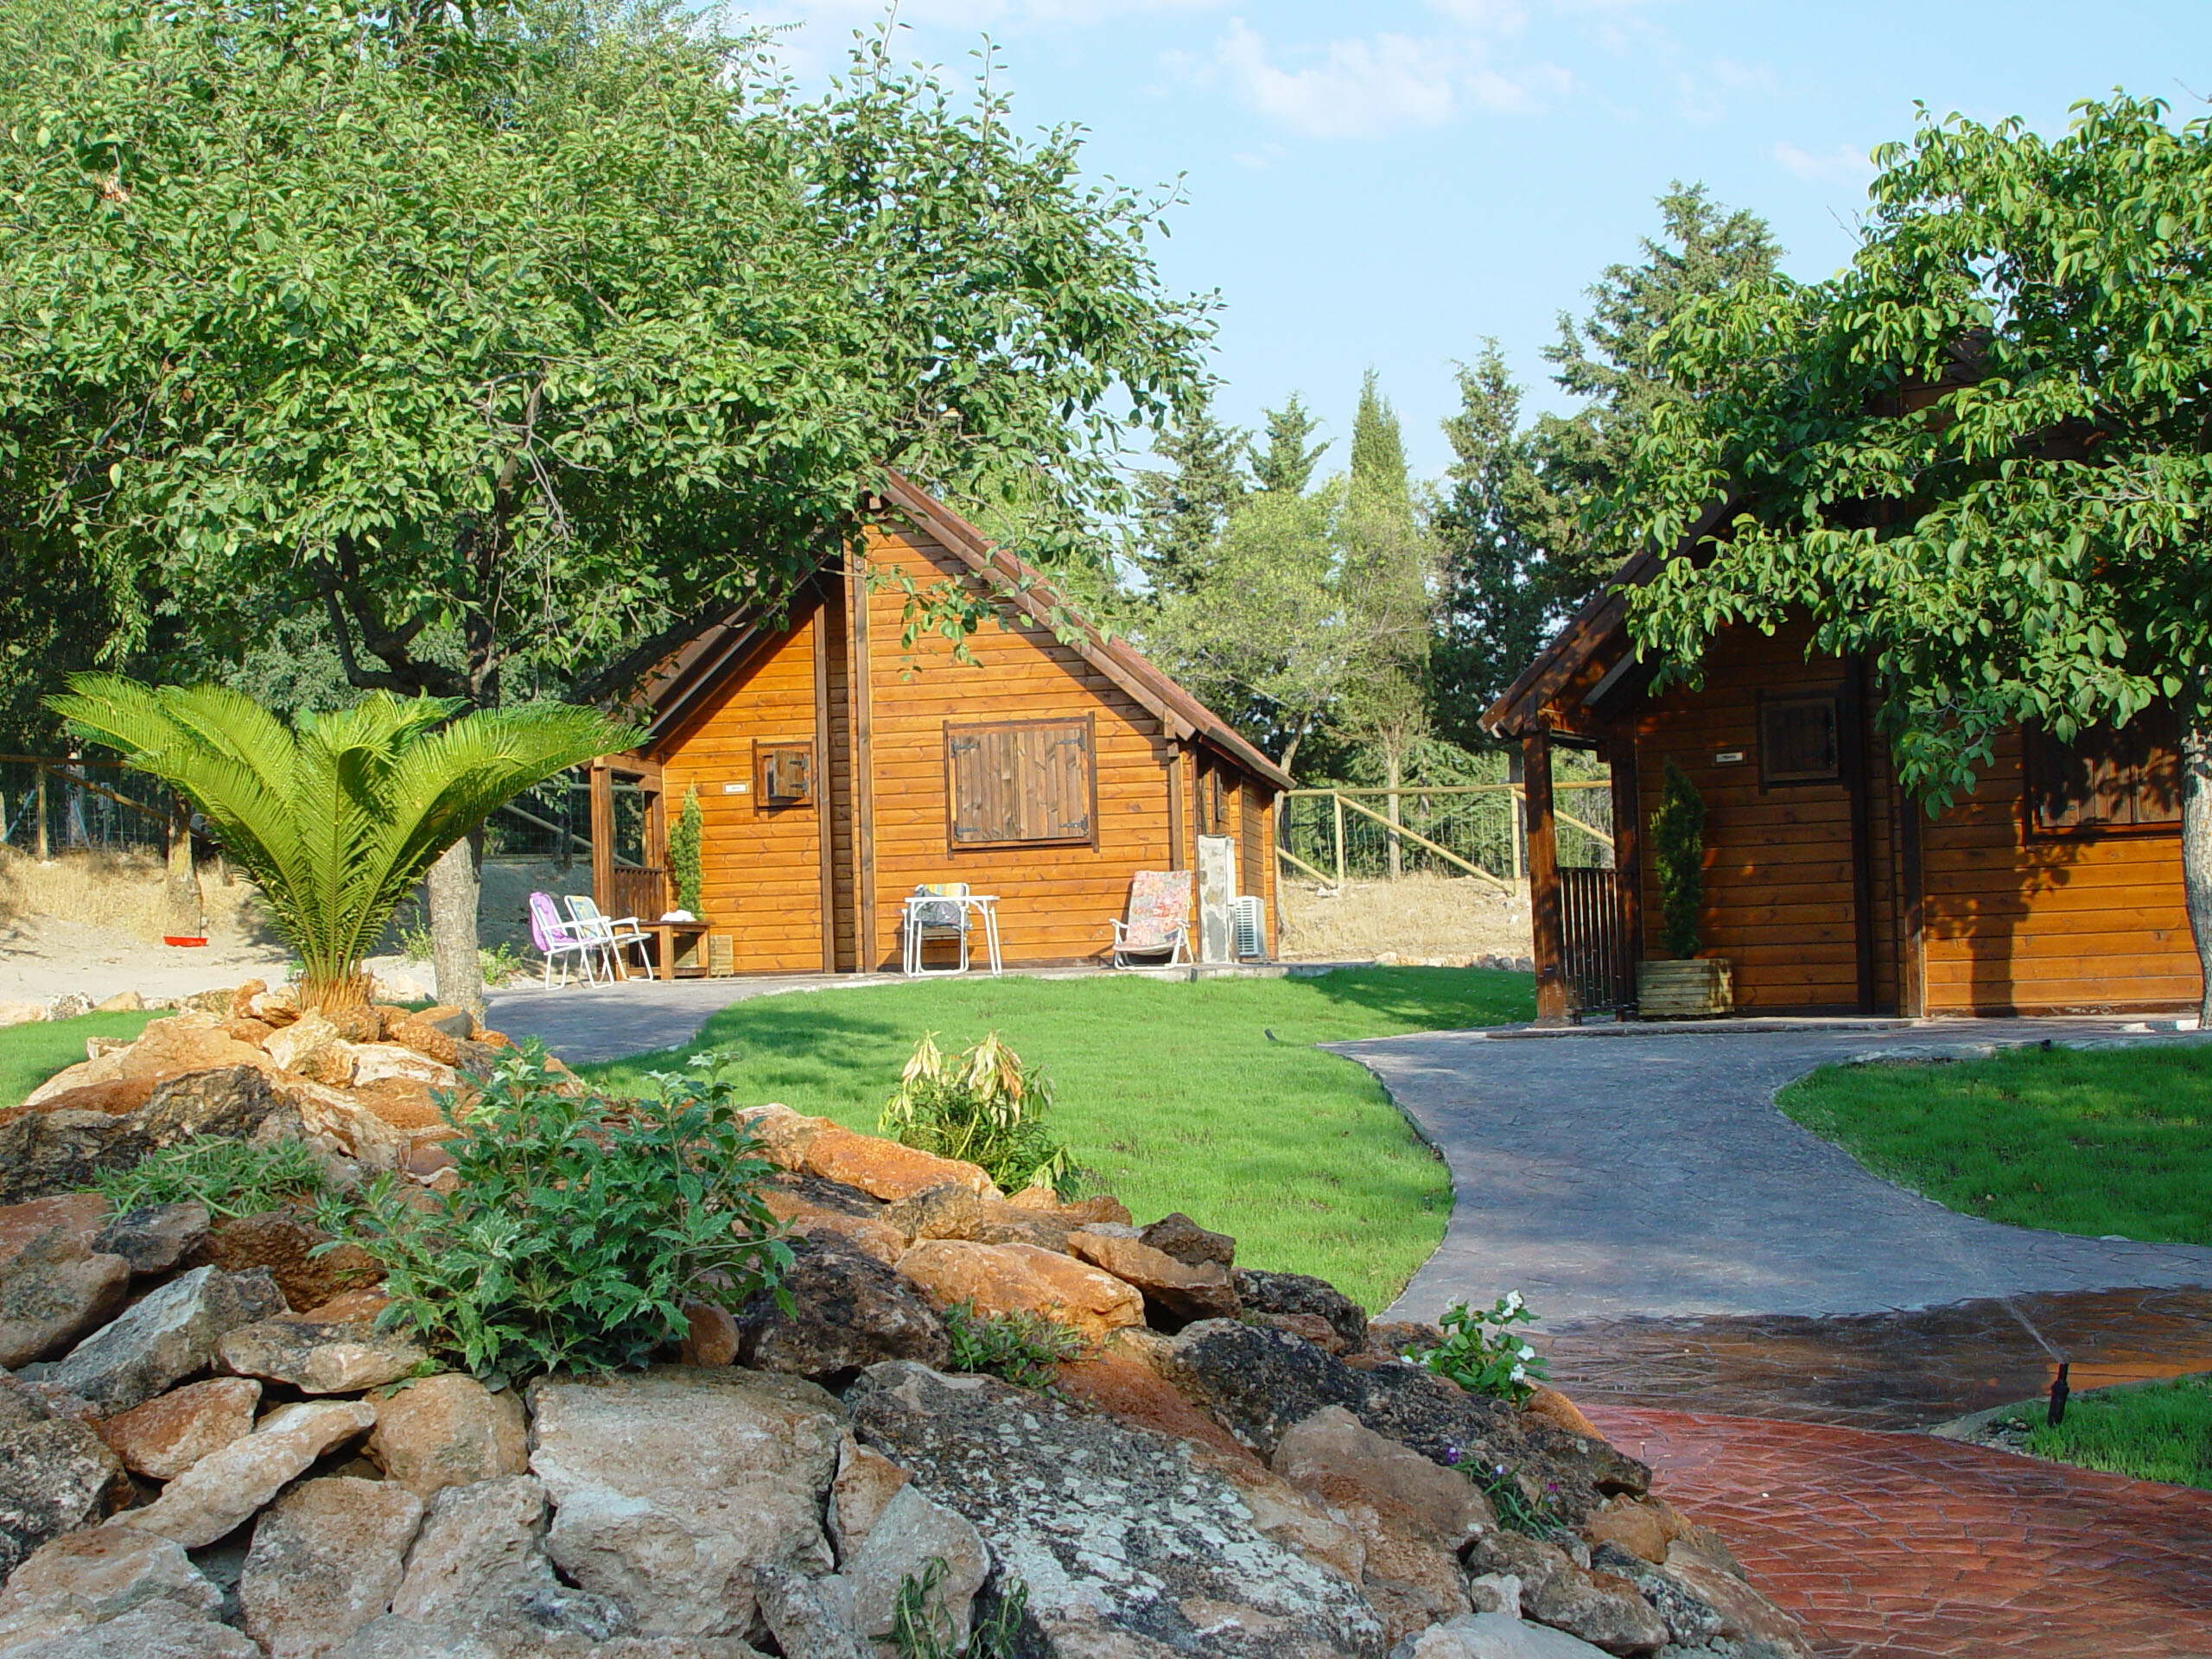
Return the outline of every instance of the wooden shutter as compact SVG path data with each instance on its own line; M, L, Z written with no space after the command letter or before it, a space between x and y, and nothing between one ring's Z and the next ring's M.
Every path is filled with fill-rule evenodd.
M1027 842L1077 842L1093 839L1095 774L1091 721L1088 719L946 727L949 841L954 847Z
M1840 699L1832 695L1770 698L1760 706L1760 759L1762 785L1837 781L1841 776Z
M2171 705L2159 704L2140 712L2122 728L2102 726L2083 729L2069 745L2044 730L2031 729L2025 734L2028 789L2035 828L2049 831L2171 827L2180 820L2179 722Z

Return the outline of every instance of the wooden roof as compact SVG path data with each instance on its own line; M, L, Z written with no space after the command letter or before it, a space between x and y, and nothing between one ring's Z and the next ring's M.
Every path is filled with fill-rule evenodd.
M887 469L881 497L898 515L931 534L1004 601L1057 637L1155 717L1172 741L1203 742L1255 777L1281 791L1296 786L1290 775L1127 642L1109 637L1082 618L1041 572L987 539L975 526L899 474ZM739 613L704 628L662 662L641 688L649 713L647 747L677 728L702 700L743 667L780 633L782 611L765 608ZM799 606L823 579L819 574L791 601Z

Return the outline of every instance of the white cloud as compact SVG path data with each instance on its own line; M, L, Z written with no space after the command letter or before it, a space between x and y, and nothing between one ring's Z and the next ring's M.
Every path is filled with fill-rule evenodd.
M1547 63L1503 69L1491 62L1488 42L1477 32L1432 37L1392 33L1337 39L1284 62L1276 49L1242 18L1236 18L1216 48L1216 63L1234 96L1249 109L1311 137L1366 137L1397 129L1441 126L1471 110L1516 114L1535 111L1572 85L1566 72ZM1464 8L1497 22L1503 9L1484 5Z
M1862 189L1872 181L1877 170L1867 152L1847 143L1840 143L1823 152L1812 152L1785 140L1772 146L1772 159L1783 168L1801 179Z
M1713 124L1725 118L1736 97L1771 98L1778 93L1778 83L1771 67L1764 64L1748 64L1724 57L1713 60L1693 70L1676 74L1677 109L1685 118L1699 125Z

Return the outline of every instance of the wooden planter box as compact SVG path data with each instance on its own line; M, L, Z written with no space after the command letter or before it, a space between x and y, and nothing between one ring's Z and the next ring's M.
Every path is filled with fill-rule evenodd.
M1637 1013L1644 1019L1691 1019L1727 1014L1732 1011L1732 966L1726 958L1643 961L1637 969Z

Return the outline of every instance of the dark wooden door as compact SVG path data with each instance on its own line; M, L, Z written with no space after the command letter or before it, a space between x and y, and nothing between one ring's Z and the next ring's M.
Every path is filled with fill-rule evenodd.
M1562 968L1572 1012L1621 1011L1632 1007L1634 1000L1634 969L1618 875L1612 868L1564 867L1557 870Z

